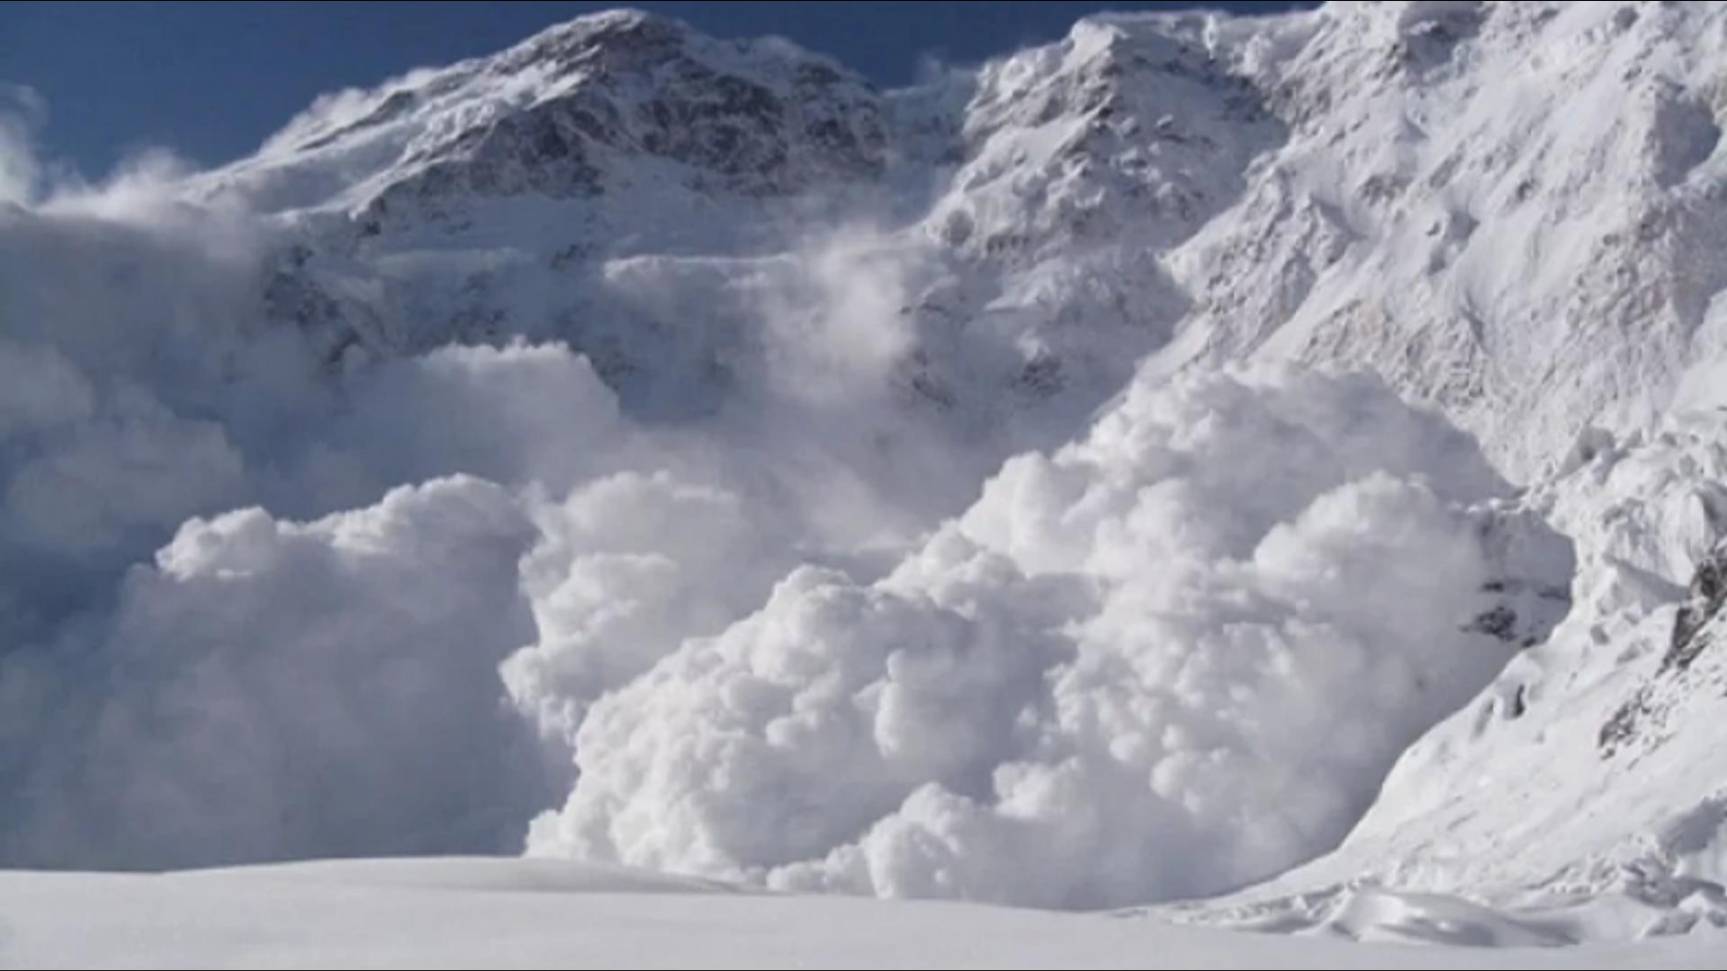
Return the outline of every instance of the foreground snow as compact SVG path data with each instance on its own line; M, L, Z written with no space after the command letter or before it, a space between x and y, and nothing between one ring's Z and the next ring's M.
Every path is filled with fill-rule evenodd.
M728 892L719 886L631 871L549 861L445 858L314 863L150 875L0 872L0 966L45 967L276 966L280 967L485 966L532 967L902 967L931 966L1095 967L1490 968L1724 967L1727 934L1708 932L1641 945L1536 950L1399 947L1184 927L1148 916L1038 912L938 902L894 902L842 897L792 897ZM1406 912L1409 922L1442 933L1455 911Z

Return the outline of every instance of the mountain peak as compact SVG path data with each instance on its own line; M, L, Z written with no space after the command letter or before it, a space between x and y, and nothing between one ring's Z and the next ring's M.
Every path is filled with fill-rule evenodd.
M438 69L412 72L377 88L324 97L268 142L260 154L204 178L205 192L243 195L252 206L273 211L321 209L366 213L361 220L385 229L377 208L409 206L431 221L457 219L457 196L496 197L531 193L556 198L593 197L645 179L758 196L788 194L826 177L871 178L882 169L885 138L878 96L866 80L832 61L779 39L724 41L701 34L679 20L625 8L588 15L548 29L498 54Z

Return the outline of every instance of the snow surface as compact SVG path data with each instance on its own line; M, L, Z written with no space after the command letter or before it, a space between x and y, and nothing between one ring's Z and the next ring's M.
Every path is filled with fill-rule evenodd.
M1247 190L1169 261L1195 305L1163 362L1259 357L1376 371L1412 399L1432 402L1477 436L1500 466L1520 481L1546 474L1586 425L1621 432L1648 429L1670 405L1719 404L1717 368L1727 265L1715 257L1727 236L1727 156L1720 137L1724 111L1720 66L1727 57L1727 30L1715 5L1703 3L1364 3L1329 5L1310 19L1290 19L1223 52L1261 88L1275 90L1298 119L1284 144L1256 160Z
M1201 968L1719 968L1725 940L1717 933L1630 947L1601 945L1560 950L1385 947L1322 939L1232 933L1101 914L1079 915L939 902L909 903L826 896L792 897L737 893L688 881L580 864L454 858L299 864L156 875L0 873L0 964L11 967L811 967L1116 967L1173 966Z
M1167 921L1359 939L1519 945L1692 935L1687 943L1578 954L1659 964L1717 953L1727 920L1719 575L1726 571L1727 8L1709 3L1337 3L1295 15L1103 16L1078 22L1068 39L887 93L784 41L722 42L636 11L574 20L489 57L321 98L252 157L211 172L146 154L96 186L60 181L29 149L45 109L29 90L0 90L0 865L168 870L318 857L519 853L584 860L241 871L226 876L1 875L0 947L202 947L195 938L75 935L81 894L107 921L171 922L292 960L312 934L198 887L266 883L271 901L348 936L320 959L484 958L486 940L549 941L529 909L474 908L475 883L605 891L606 913L702 933L842 920L847 936L789 942L782 957L917 961L907 951L945 921L943 960L1092 960L1113 945L1192 955L1197 962L1286 952L1235 932L1171 928ZM1137 920L772 896L620 898L598 860L758 886L1081 908L1151 905ZM430 891L374 887L376 874L453 883L437 903L488 927L418 921L409 945L367 936ZM367 905L313 904L284 874L326 873ZM162 951L165 961L277 960L259 952Z

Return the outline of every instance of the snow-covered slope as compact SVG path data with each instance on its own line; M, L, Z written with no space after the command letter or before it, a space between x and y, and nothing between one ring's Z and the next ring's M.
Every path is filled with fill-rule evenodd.
M1727 281L1712 253L1727 235L1720 143L1722 18L1706 4L1347 3L1280 18L1120 17L1083 20L1068 39L907 91L881 93L829 61L779 42L717 43L672 22L628 12L583 19L488 58L325 99L247 160L197 179L198 195L295 217L313 238L283 257L271 297L277 311L323 328L332 355L356 346L394 352L511 334L571 339L632 406L718 407L720 384L760 385L749 277L788 271L782 256L843 225L854 261L888 247L897 252L897 338L877 348L917 405L959 409L991 431L1005 422L1000 402L1076 395L1060 426L1022 444L1051 444L1073 430L1073 416L1125 381L1127 363L1179 333L1157 367L1258 356L1372 370L1475 432L1506 471L1523 480L1559 457L1586 423L1621 431L1647 426L1675 400L1709 405L1721 325L1710 301ZM654 391L675 378L696 401L664 402Z
M1324 940L1291 940L1095 915L1040 913L961 904L739 894L685 880L584 865L474 859L430 859L413 861L354 861L152 875L0 873L0 965L49 968L133 967L892 968L904 967L1121 968L1173 965L1196 968L1719 968L1719 934L1631 947L1597 946L1566 950L1376 947Z
M1574 587L1574 608L1545 644L1520 654L1488 689L1406 752L1374 806L1336 854L1234 900L1205 908L1208 919L1295 924L1334 921L1365 884L1462 895L1497 905L1561 939L1666 933L1727 924L1727 768L1719 729L1727 706L1727 651L1723 651L1723 482L1727 477L1727 416L1715 412L1671 420L1655 435L1618 444L1603 434L1573 458L1569 473L1535 491L1530 500L1576 539L1582 562Z
M1562 456L1588 423L1619 431L1645 428L1673 403L1714 404L1724 317L1716 296L1727 283L1727 265L1717 257L1727 232L1727 153L1719 138L1727 104L1727 23L1716 5L1702 3L1368 3L1331 5L1320 14L1256 34L1232 56L1259 88L1277 92L1278 111L1292 126L1288 141L1256 164L1248 191L1170 263L1196 304L1170 357L1185 361L1266 357L1375 370L1416 400L1432 402L1476 435L1507 471L1524 480Z
M267 296L273 315L310 330L331 357L420 351L452 340L563 339L585 354L635 414L683 418L777 392L785 354L807 353L812 323L843 343L846 370L882 372L905 413L875 435L932 410L968 439L998 437L997 461L1015 447L1060 443L1092 407L1125 382L1137 357L1161 342L1186 305L1164 279L1156 258L1240 194L1247 163L1285 135L1260 92L1205 51L1202 18L1163 22L1153 30L1083 22L1068 43L1024 53L908 91L880 93L832 62L782 42L720 43L662 18L620 11L559 26L495 57L408 76L378 90L326 97L249 159L192 181L198 198L279 215L298 240L276 258ZM881 304L879 309L823 313L832 302Z
M1432 416L1412 412L1374 382L1276 374L1191 376L1137 385L1085 438L1053 454L1012 459L964 515L944 526L885 579L867 586L834 571L799 570L777 586L763 608L711 640L692 639L640 680L596 703L576 738L577 782L561 814L535 822L529 851L709 873L779 886L1092 908L1216 892L1267 876L1333 846L1365 808L1394 756L1419 733L1479 690L1521 644L1539 641L1563 611L1571 548L1537 521L1494 502L1504 490L1470 441Z
M1727 287L1727 7L1700 3L1347 3L1265 19L1203 14L1089 17L1061 41L890 92L785 41L723 42L638 11L581 17L498 54L323 98L248 158L205 173L142 167L96 189L45 191L0 215L0 863L170 868L335 854L517 852L608 860L774 886L1080 907L1151 903L1272 882L1171 914L1190 920L1368 936L1537 944L1671 932L1727 921L1720 596L1727 481L1722 290Z

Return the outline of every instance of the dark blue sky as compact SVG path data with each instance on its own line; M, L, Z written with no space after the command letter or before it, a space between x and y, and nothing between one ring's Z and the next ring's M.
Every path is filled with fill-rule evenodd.
M925 53L962 63L1062 35L1075 18L1093 10L1206 7L1268 12L1298 3L874 2L410 3L48 3L0 2L0 81L30 86L47 100L49 119L38 135L46 156L70 162L87 176L103 175L124 154L146 146L167 146L200 163L218 163L247 153L319 93L343 87L371 85L413 67L440 64L500 49L548 25L591 11L626 5L667 12L718 36L782 35L838 58L886 86L908 81Z

